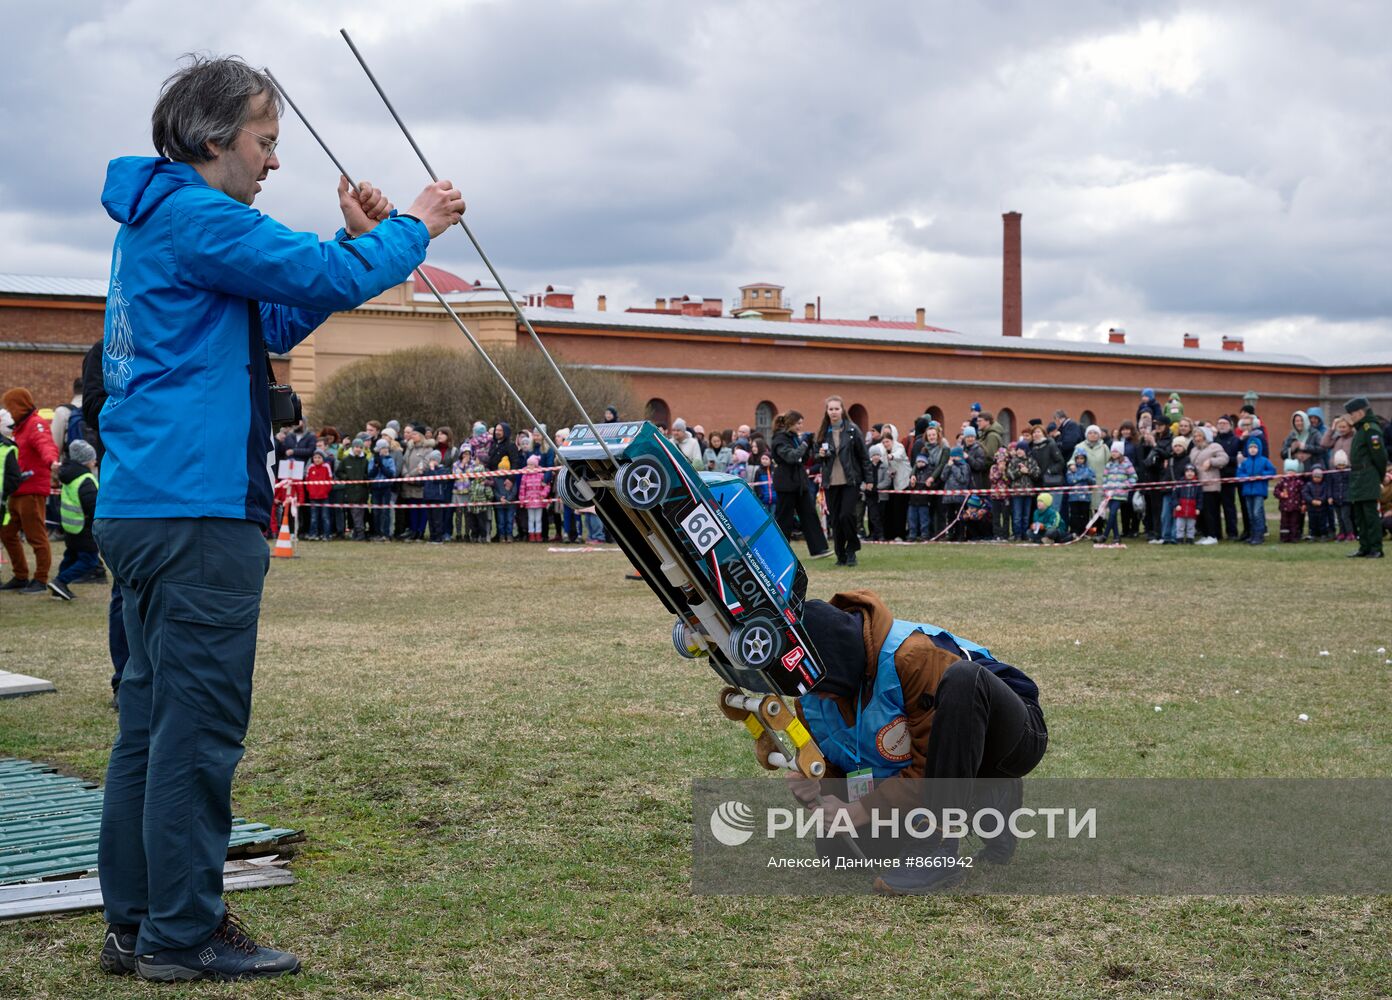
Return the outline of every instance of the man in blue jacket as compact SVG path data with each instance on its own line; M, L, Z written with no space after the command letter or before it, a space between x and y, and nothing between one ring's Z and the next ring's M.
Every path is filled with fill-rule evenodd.
M231 783L249 720L257 623L268 552L261 532L271 517L273 452L267 352L288 352L335 311L350 309L405 279L425 258L429 242L461 217L464 201L447 180L426 187L406 214L396 215L382 193L365 182L355 191L341 178L338 193L345 226L333 241L290 230L250 207L270 171L276 170L281 99L268 76L239 60L196 58L166 81L152 116L155 156L111 160L101 202L117 223L101 360L108 399L99 418L105 452L94 534L122 593L129 656L121 684L118 733L108 767L99 849L99 869L108 925L100 961L106 971L166 980L276 976L300 969L296 956L256 945L222 903L222 874L231 822ZM171 463L167 443L174 427L194 427L201 444Z

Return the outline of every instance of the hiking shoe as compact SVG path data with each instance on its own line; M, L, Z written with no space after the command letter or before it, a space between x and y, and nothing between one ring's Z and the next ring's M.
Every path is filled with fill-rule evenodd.
M253 941L242 924L229 910L225 914L222 922L205 943L184 949L171 949L138 956L136 964L141 979L157 981L187 981L208 979L222 981L256 978L271 978L300 972L300 962L295 955L258 945Z
M809 558L814 559L819 559L829 557L835 554L833 552L830 548L821 552L810 554Z
M20 590L28 586L30 581L27 578L13 577L8 581L0 586L0 590Z
M100 968L106 973L116 975L129 975L136 971L135 948L139 925L130 925L108 924L99 957Z
M846 560L846 567L854 567L858 566L858 561L855 554L849 554Z
M911 849L900 859L901 867L887 870L873 882L874 891L883 895L924 895L944 891L960 884L968 877L970 870L958 855L957 840L943 840L919 849Z
M48 587L45 583L41 583L36 580L29 580L23 587L19 589L19 593L25 595L48 594Z
M97 584L108 585L110 581L105 571L99 570L84 575L73 581L74 584L82 585L85 584Z
M46 585L48 590L52 593L54 597L66 601L72 601L76 596L68 585L57 580L50 580Z

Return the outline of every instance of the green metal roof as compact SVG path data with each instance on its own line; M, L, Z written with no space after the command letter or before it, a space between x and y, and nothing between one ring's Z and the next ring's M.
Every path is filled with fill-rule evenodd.
M95 870L103 793L94 783L57 774L52 766L11 758L0 758L0 885L80 875ZM301 839L302 832L234 818L228 850Z

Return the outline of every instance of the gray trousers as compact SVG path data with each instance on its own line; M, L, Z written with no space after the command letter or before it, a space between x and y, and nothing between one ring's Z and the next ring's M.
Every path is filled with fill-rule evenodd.
M119 728L108 766L99 844L99 873L108 923L140 925L137 954L193 946L207 939L223 918L223 871L231 825L231 787L249 721L259 607L270 554L258 524L227 519L99 519L94 532L121 594L129 653L119 690Z

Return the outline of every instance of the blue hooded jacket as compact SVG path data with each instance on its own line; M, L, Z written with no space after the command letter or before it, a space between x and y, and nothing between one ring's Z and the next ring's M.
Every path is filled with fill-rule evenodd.
M116 236L105 319L103 369L108 398L100 417L105 452L97 518L228 518L268 524L271 512L273 439L270 423L265 352L285 353L304 339L333 312L350 309L406 279L424 259L430 238L424 224L410 217L393 217L358 239L321 242L317 235L295 232L208 185L192 166L161 158L125 157L110 161L101 203L121 228Z

